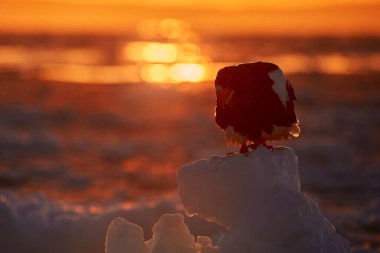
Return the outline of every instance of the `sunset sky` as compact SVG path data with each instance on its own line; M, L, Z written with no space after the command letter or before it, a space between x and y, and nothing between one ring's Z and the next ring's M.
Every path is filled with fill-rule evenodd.
M195 31L203 35L267 35L271 36L280 35L305 35L309 36L330 35L343 36L380 35L380 25L378 21L378 14L380 10L380 3L375 0L330 0L308 1L299 0L287 1L270 0L266 1L252 0L228 0L214 1L194 0L190 1L180 0L147 0L141 1L123 0L2 0L0 4L1 13L0 18L0 33L26 33L85 34L123 34L134 33L136 24L142 20L152 18L179 18L189 21Z

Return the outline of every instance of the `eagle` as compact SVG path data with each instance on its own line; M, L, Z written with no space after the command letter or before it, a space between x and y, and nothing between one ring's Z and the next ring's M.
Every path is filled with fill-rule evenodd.
M268 145L266 141L285 140L296 137L300 134L300 125L294 110L294 102L296 98L293 87L286 78L282 70L275 63L259 62L244 63L225 67L219 70L215 80L216 98L216 103L215 120L218 126L225 131L226 138L229 145L240 145L240 153L247 153L251 147L253 150L261 144L273 150L273 147Z

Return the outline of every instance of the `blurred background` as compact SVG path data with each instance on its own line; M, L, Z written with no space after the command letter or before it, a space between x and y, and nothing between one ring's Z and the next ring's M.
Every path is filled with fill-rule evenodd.
M295 89L297 98L296 110L302 126L302 135L295 140L275 144L291 146L298 155L302 189L318 203L326 215L336 226L338 232L350 240L355 252L380 252L380 43L379 2L370 0L269 1L227 0L214 1L152 0L137 1L125 0L2 0L0 20L0 252L61 252L96 253L104 252L104 239L108 223L118 215L142 226L147 240L151 235L151 226L164 213L182 212L176 191L176 170L187 162L238 150L226 145L223 132L219 130L214 122L215 93L213 83L217 70L226 65L260 60L274 62L282 68ZM219 225L195 217L186 219L194 235L210 235L216 240L223 230Z

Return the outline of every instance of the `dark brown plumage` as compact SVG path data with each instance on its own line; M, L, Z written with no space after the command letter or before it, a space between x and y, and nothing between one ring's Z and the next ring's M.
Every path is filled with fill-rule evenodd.
M222 69L218 72L215 82L217 97L216 116L215 118L217 125L226 131L227 141L231 144L240 144L244 145L250 141L256 144L265 144L265 141L270 140L286 139L299 134L298 121L294 111L294 102L296 99L293 88L277 65L271 63L261 62L255 62L229 66Z

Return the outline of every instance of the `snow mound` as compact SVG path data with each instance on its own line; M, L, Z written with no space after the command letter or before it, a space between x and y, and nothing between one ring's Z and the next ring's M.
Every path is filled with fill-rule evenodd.
M144 242L143 232L142 228L135 224L131 223L120 217L116 217L111 223L108 228L106 237L105 248L105 253L123 253L127 252L142 253L148 253L148 248Z
M152 253L190 253L194 252L194 247L195 241L194 237L190 232L187 226L183 220L183 216L179 214L167 214L162 216L152 229L153 233L152 239L147 242Z
M179 195L184 206L188 213L192 214L196 213L203 217L210 219L214 219L225 226L230 227L247 204L252 195L260 195L269 189L279 186L290 189L295 192L300 192L300 185L298 173L298 160L292 149L286 148L278 148L273 152L263 147L259 147L253 152L246 154L233 154L225 156L213 156L208 159L196 161L188 164L180 168L177 174Z
M224 156L214 156L207 159L190 163L180 168L177 174L179 194L186 210L192 214L197 214L202 217L215 220L228 228L227 232L218 243L218 253L265 253L311 253L315 252L324 253L334 253L349 252L349 245L347 241L335 233L334 227L322 214L315 203L300 192L300 185L298 173L298 160L294 152L289 148L276 148L273 152L263 147L260 147L254 151L247 154L235 154Z

